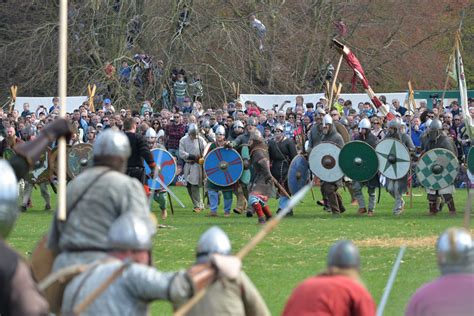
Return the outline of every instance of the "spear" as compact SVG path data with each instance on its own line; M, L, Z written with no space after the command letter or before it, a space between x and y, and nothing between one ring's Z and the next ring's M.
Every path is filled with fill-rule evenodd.
M59 82L58 87L60 103L60 117L64 118L66 116L67 92L67 45L68 17L67 13L68 7L68 0L61 0L60 3L59 13L60 18L59 29L59 48L58 61L59 69L58 73L59 77L58 80ZM61 137L58 141L58 213L57 217L59 221L65 221L67 216L66 211L66 137Z
M382 316L386 304L390 293L397 274L399 267L405 251L406 250L406 246L401 246L399 252L393 267L386 286L380 303L377 309L376 315L378 316Z
M236 257L242 260L277 226L287 213L292 209L303 199L306 194L310 189L312 184L307 184L294 195L290 198L287 206L280 212L264 225L262 229L237 253ZM176 316L182 316L186 314L191 308L203 298L206 293L207 288L203 288L198 292L185 304L178 309L174 314Z

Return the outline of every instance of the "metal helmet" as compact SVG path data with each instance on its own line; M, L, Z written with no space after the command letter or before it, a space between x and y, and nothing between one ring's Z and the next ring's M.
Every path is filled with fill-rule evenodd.
M401 120L399 118L395 118L390 121L389 120L388 127L389 128L393 128L397 130L400 130L401 126Z
M202 128L210 128L210 124L208 120L204 120L201 125Z
M340 118L339 122L345 126L347 126L345 127L349 126L349 122L346 117L345 118L344 116Z
M188 128L188 132L189 134L193 134L196 135L197 133L197 129L198 131L197 125L193 123L189 124Z
M14 171L10 165L6 160L0 159L0 231L0 237L5 238L7 237L13 227L18 215L18 209L17 202L19 193L18 190L18 183Z
M430 130L442 130L442 123L439 119L435 118L433 119L432 120L430 124L429 127Z
M358 127L360 129L371 129L371 124L369 119L368 118L364 118L359 122Z
M101 132L97 138L94 143L93 151L93 155L98 157L101 156L114 156L121 157L125 159L129 158L131 154L131 149L129 141L127 136L123 132L110 129L106 129L105 131Z
M196 253L197 261L199 263L203 263L208 261L211 254L231 255L231 244L229 239L227 235L223 230L216 226L213 226L207 230L204 234L202 234L198 242Z
M250 142L250 140L255 141L263 141L262 136L262 135L259 130L255 129L257 130L255 130L250 133L249 140Z
M275 126L275 130L280 130L282 133L284 130L284 126L281 124L276 124Z
M425 125L428 129L429 128L432 122L432 120L433 119L429 118L425 121Z
M462 228L453 228L448 229L442 233L437 242L436 248L438 265L442 274L461 273L474 273L474 246L472 238L469 232Z
M165 135L165 134L164 130L159 130L157 134L157 138L164 137Z
M148 128L145 134L145 137L148 139L152 139L157 137L157 133L156 132L153 128Z
M218 135L224 135L225 137L225 130L224 126L221 125L217 127L215 134Z
M333 122L332 118L329 114L325 114L327 115L324 115L323 120L323 126L325 126L329 124L331 124L332 126Z
M151 250L153 237L156 232L156 228L152 223L152 221L147 221L143 218L131 212L128 212L123 214L114 221L109 229L108 236L109 248L113 250Z
M347 240L341 240L332 245L329 251L328 256L328 267L349 268L353 268L360 269L360 256L358 248L351 241Z
M233 125L234 130L236 128L244 128L244 127L243 123L239 120L236 120Z

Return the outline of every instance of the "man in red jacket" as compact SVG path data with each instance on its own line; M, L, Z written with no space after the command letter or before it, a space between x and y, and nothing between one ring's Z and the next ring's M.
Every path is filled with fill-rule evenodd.
M376 308L373 300L370 294L362 283L359 276L360 262L359 251L351 241L344 240L336 242L331 248L328 257L328 265L327 270L317 276L311 277L302 282L293 292L288 301L283 312L283 316L296 315L302 316L307 315L331 315L336 316L340 315L355 316L359 315L368 316L375 315Z

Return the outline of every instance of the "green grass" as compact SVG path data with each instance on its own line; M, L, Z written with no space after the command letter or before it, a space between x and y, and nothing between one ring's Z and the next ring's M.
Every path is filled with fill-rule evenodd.
M383 190L380 204L376 206L376 215L372 218L356 216L357 207L349 204L349 194L341 190L348 210L339 218L334 218L315 203L309 193L304 200L295 210L295 216L286 219L252 252L245 258L243 268L253 281L262 294L273 315L281 314L287 299L295 286L304 279L315 274L324 269L328 249L333 242L339 239L351 239L356 242L376 238L399 238L412 242L420 241L418 245L407 249L387 305L385 315L402 315L410 297L422 284L437 277L438 273L435 259L434 244L421 242L419 238L437 236L445 229L451 226L461 226L466 198L466 190L457 190L455 197L459 215L454 218L448 216L446 206L441 214L435 217L426 216L427 208L426 196L423 191L415 189L413 193L421 195L413 197L413 208L409 209L409 198L405 198L407 209L401 217L394 217L391 212L394 200ZM153 257L156 266L161 270L170 271L186 268L193 263L195 247L200 235L212 225L218 225L228 233L235 253L257 233L260 227L256 223L256 218L249 218L232 214L230 218L219 217L210 219L202 214L193 214L191 204L184 188L173 189L186 205L187 209L179 208L175 201L175 216L169 216L165 223L174 228L160 229L155 238ZM399 250L399 244L380 246L368 246L364 242L360 247L362 259L362 278L376 302L380 300L394 261ZM21 215L13 232L8 241L23 254L27 256L41 236L48 230L53 213L42 210L44 205L38 191L34 191L33 208ZM166 302L153 303L153 315L171 314L170 304ZM272 198L270 205L272 210L276 210L276 200ZM319 188L314 187L316 199L320 197ZM156 203L153 208L159 218ZM219 214L224 214L221 208Z

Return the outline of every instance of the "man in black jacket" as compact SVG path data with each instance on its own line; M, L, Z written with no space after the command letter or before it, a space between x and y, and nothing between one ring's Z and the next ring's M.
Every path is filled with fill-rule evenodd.
M152 155L145 139L141 135L136 133L136 121L132 118L127 118L124 122L124 130L129 140L131 148L131 155L128 160L127 167L127 175L134 178L138 179L141 183L145 184L145 171L143 161L145 160L148 165L151 169L155 168L156 164L153 159Z

